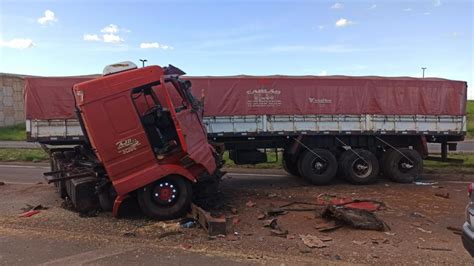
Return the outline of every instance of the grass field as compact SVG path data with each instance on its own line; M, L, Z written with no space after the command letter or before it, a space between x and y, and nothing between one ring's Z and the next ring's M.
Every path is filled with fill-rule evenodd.
M49 157L48 158L48 154L41 149L16 149L4 148L0 148L0 161L3 162L12 162L16 161L27 162L36 162L47 161Z
M467 135L469 138L473 138L474 136L474 100L468 100L467 103Z
M0 128L0 140L5 141L22 141L26 140L25 124L20 124L13 126Z

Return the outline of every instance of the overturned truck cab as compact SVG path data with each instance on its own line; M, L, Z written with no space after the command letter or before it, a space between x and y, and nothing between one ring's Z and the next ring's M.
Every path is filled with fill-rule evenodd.
M163 220L176 218L188 211L191 201L203 191L206 186L215 186L219 178L219 160L214 148L208 143L206 130L202 121L200 106L189 92L190 83L179 78L182 71L172 66L162 68L158 66L150 66L138 69L131 61L109 66L104 69L104 76L74 85L73 90L77 116L85 136L83 144L65 148L57 148L50 150L52 171L46 174L49 182L55 183L62 197L68 197L79 212L87 212L99 209L112 210L114 215L118 216L121 204L126 199L136 199L143 213L150 217Z

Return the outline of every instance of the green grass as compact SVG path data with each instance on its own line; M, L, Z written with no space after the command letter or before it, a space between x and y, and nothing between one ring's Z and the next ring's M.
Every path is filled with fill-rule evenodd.
M18 124L18 125L6 127L0 127L0 140L3 141L22 141L26 140L26 137L25 124Z
M11 162L15 161L30 162L36 162L47 161L49 157L48 154L41 149L18 149L0 148L0 162Z
M467 135L469 138L473 138L474 136L474 100L468 100L467 103Z
M465 162L461 164L445 162L429 161L425 160L423 165L427 168L451 168L456 169L465 168L474 169L474 154L470 153L452 153L448 155L448 158L459 159L465 160L463 161ZM470 170L473 171L474 173L474 170Z

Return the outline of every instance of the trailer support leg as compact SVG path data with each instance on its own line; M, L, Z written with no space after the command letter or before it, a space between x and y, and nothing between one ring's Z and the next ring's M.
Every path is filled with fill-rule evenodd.
M442 142L441 145L441 157L442 161L446 161L448 157L447 154L448 156L448 147L447 142Z

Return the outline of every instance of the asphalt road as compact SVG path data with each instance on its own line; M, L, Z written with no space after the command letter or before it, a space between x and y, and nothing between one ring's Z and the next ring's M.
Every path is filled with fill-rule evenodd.
M238 260L221 256L204 255L178 248L173 249L135 243L116 243L112 242L104 243L100 241L91 241L87 239L69 238L59 238L36 232L32 232L27 230L13 229L5 230L0 227L0 265L40 265L44 266L67 265L181 265L207 265L211 264L224 265L240 265ZM249 265L254 264L246 260L245 264Z

